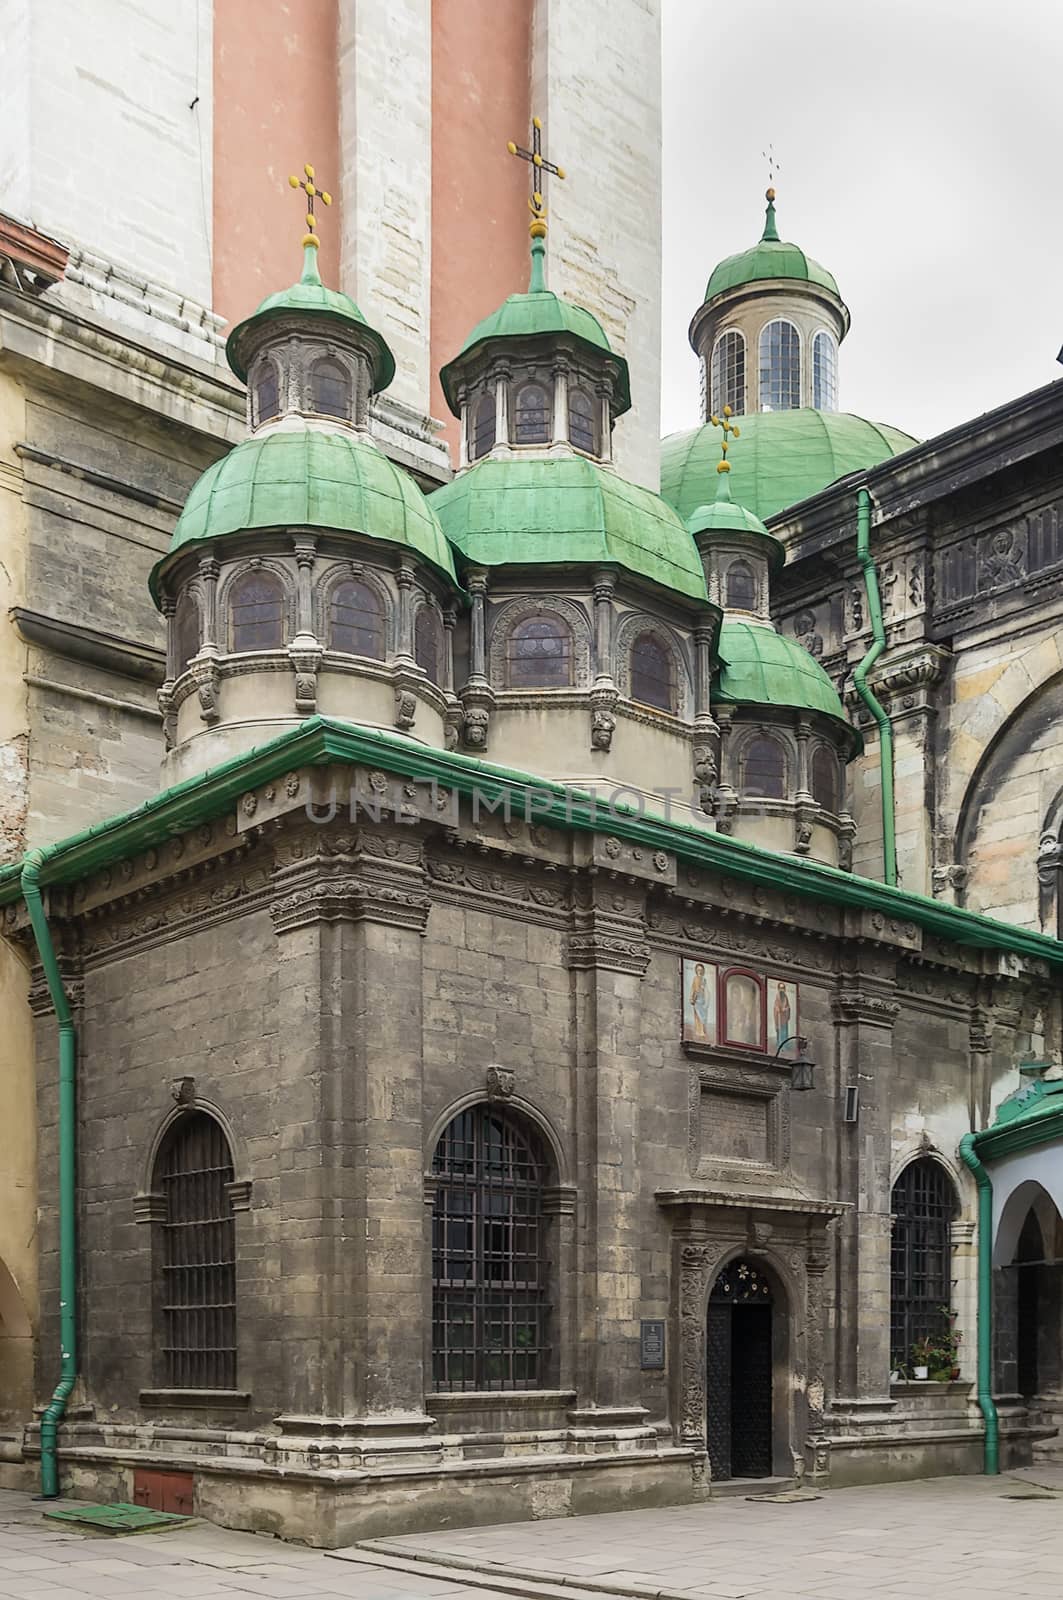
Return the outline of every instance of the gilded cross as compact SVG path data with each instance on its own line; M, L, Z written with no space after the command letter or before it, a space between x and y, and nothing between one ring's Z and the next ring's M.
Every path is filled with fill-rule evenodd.
M714 414L709 418L712 426L722 428L722 458L717 467L717 472L727 472L731 469L727 459L727 454L730 442L729 435L736 439L740 436L740 427L731 421L732 409L730 405L724 405L722 412L722 416Z
M768 162L769 170L769 187L774 187L776 175L782 169L779 164L775 155L773 143L769 143L768 148L762 152L763 158Z
M532 170L532 193L528 203L532 216L531 230L533 237L542 237L546 230L546 213L544 207L542 176L548 173L564 180L565 173L562 168L548 161L542 154L541 142L542 122L537 116L532 118L532 149L528 150L511 141L507 145L508 152L530 163Z
M332 196L315 185L315 172L312 164L305 164L303 169L305 176L302 180L294 175L290 176L289 183L292 188L304 190L307 198L307 208L306 221L308 232L303 241L304 245L311 244L316 246L319 241L314 229L316 221L314 208L315 198L320 198L324 206L332 206Z

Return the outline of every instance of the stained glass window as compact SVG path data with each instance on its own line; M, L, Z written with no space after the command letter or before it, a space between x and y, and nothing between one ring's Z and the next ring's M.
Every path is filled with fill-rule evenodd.
M550 438L550 409L546 389L538 383L527 383L517 391L515 414L515 443L520 444L547 443Z
M438 612L430 605L422 604L417 612L415 626L415 658L418 665L425 671L431 682L437 684L441 683L444 645L442 624Z
M568 405L569 409L569 432L570 442L577 448L589 454L598 454L597 425L597 409L594 398L582 388L572 388L569 393Z
M200 644L200 622L198 605L193 597L186 591L180 595L176 605L173 624L175 641L176 671L178 675L185 671L191 658L198 652Z
M258 423L264 423L277 415L280 409L278 376L276 367L270 359L264 358L259 367L255 387L255 397L256 419Z
M787 764L785 752L779 741L769 736L762 735L751 740L745 750L743 765L743 794L750 797L785 798L787 786Z
M573 651L571 631L565 621L555 614L543 614L522 620L512 629L507 642L507 684L511 688L568 687L572 682Z
M496 404L493 390L481 394L474 412L470 460L477 460L491 452L496 442Z
M660 639L650 632L644 632L635 639L631 652L631 696L636 701L668 711L674 711L674 696L671 654Z
M727 570L725 589L725 605L735 609L752 610L756 609L756 582L753 570L747 562L737 559L731 563Z
M813 799L827 810L833 813L839 809L838 802L839 781L838 764L836 757L826 746L821 745L815 750L811 764L810 786Z
M236 579L230 591L229 604L232 621L232 647L235 652L281 648L284 642L284 593L280 578L266 571L251 571Z
M318 413L346 419L350 417L350 399L351 387L349 374L339 362L329 358L316 361L311 372L312 408Z
M329 606L329 648L372 659L383 659L385 654L385 620L382 602L376 590L361 581L352 579L341 581L332 589Z

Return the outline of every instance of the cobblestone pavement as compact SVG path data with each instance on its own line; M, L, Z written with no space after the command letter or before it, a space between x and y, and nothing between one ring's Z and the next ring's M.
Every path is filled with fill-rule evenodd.
M88 1536L42 1523L41 1505L24 1494L0 1491L0 1600L246 1600L251 1595L280 1600L492 1600L497 1595L558 1596L557 1583L572 1591L701 1600L964 1600L1048 1600L1063 1591L1063 1496L1063 1470L1043 1467L1038 1473L996 1479L962 1478L837 1491L815 1500L771 1504L730 1497L705 1505L410 1536L387 1541L389 1554L357 1550L328 1554L197 1523L175 1532L122 1538ZM431 1564L426 1572L398 1570L399 1556ZM453 1557L464 1565L445 1569Z

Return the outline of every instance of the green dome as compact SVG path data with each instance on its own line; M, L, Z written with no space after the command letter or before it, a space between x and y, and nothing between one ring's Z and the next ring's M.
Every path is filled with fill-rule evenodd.
M456 584L452 553L434 512L413 480L367 440L341 432L300 429L292 431L278 430L245 440L212 466L195 482L174 530L169 551L154 567L148 584L157 603L159 575L177 553L189 545L252 528L303 527L354 532L414 550Z
M818 493L848 473L873 467L914 447L919 441L898 429L875 424L854 415L805 408L774 412L752 413L738 417L741 433L730 457L730 485L734 499L763 519ZM714 494L720 432L707 423L696 429L668 436L661 444L661 493L684 519Z
M447 537L470 562L486 565L586 565L612 563L669 589L701 601L707 600L703 570L693 539L675 512L657 495L578 455L555 458L485 459L433 493L430 502Z
M817 660L795 640L780 635L769 626L726 620L721 626L718 648L720 668L712 690L713 700L755 706L771 706L818 712L843 723L848 731L853 732L837 692L827 673Z
M226 357L231 368L240 381L247 382L247 373L239 350L247 330L286 314L309 315L327 322L355 324L375 352L373 393L387 388L394 377L395 365L391 351L382 336L368 324L356 303L345 293L325 287L317 272L316 247L310 246L304 250L304 269L301 279L290 287L268 296L252 315L233 329L226 343Z
M830 272L805 254L799 246L780 240L776 228L774 200L769 196L764 232L760 240L752 248L725 258L714 268L707 285L704 299L707 303L720 294L750 282L768 279L788 279L804 282L825 289L840 300L840 294L836 280Z
M730 493L730 472L721 473L717 465L716 473L717 484L715 498L710 502L699 506L685 519L692 536L703 534L730 534L755 535L760 541L774 567L782 565L785 553L781 541L767 529L761 519L742 505L735 502Z

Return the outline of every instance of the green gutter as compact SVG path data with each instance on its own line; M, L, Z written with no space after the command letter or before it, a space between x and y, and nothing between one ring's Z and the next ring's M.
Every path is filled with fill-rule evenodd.
M59 1249L61 1366L59 1380L40 1424L42 1498L58 1497L57 1430L77 1377L76 1148L76 1034L40 892L41 869L63 846L31 850L23 860L19 884L27 907L58 1024Z
M992 1394L992 1240L993 1200L991 1180L977 1153L974 1134L968 1132L960 1141L959 1151L961 1158L973 1174L978 1192L978 1309L977 1399L985 1421L984 1468L986 1475L999 1475L999 1420Z
M478 795L485 809L509 799L514 815L568 831L608 833L645 847L674 852L683 862L783 893L792 893L841 907L873 910L917 925L940 938L966 946L1007 951L1063 968L1063 942L801 857L780 854L738 840L619 805L610 808L606 800L530 774L504 769L487 761L419 745L403 735L315 716L274 740L169 789L135 809L48 848L40 879L42 885L71 883L164 842L195 825L227 812L246 792L302 767L335 764L381 767L399 776L427 784L434 782L459 795ZM0 869L0 906L19 899L20 867Z
M887 713L867 682L868 674L885 649L886 642L877 571L870 549L871 503L869 490L862 486L857 493L857 555L864 575L872 633L872 644L853 674L858 694L871 713L878 727L880 744L880 789L881 795L884 883L892 886L897 884L894 787L894 755L892 729Z

